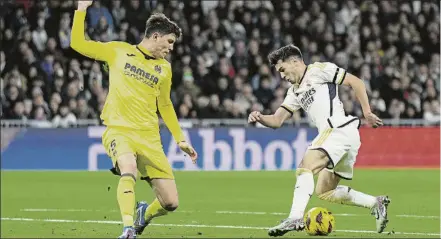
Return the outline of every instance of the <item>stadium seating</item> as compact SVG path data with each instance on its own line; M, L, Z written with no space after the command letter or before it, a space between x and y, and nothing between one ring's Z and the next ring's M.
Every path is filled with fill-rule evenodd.
M125 41L135 45L142 39L146 20L152 12L162 12L179 24L183 31L183 36L175 45L174 53L169 57L173 67L173 85L172 98L179 117L183 119L243 118L252 110L260 110L266 113L274 112L283 100L288 86L268 64L266 57L270 51L286 44L295 43L303 51L305 62L332 61L363 79L367 87L372 107L382 118L401 119L424 119L432 124L440 124L439 98L440 80L439 4L435 1L309 1L189 1L186 5L179 1L120 1L100 0L87 10L87 37L99 41ZM2 119L29 119L40 120L61 127L81 119L97 119L104 103L108 86L107 73L102 63L83 57L70 48L70 31L76 1L21 1L6 2L1 10L0 25L2 49L0 53ZM347 87L341 87L341 99L347 113L361 116L361 111L354 94ZM300 120L306 116L298 111L293 119ZM78 90L84 84L84 91Z

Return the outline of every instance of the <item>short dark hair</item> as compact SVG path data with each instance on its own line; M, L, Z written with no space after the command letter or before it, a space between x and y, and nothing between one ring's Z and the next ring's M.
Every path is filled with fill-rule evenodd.
M172 21L162 13L156 13L152 15L151 15L147 21L146 24L145 37L149 38L150 37L156 32L162 35L172 34L172 33L176 35L176 38L180 38L181 34L181 29L176 23Z
M300 49L292 44L291 44L280 48L272 52L268 55L268 59L271 65L272 66L276 65L279 60L285 61L286 60L291 57L294 57L303 60L303 57Z

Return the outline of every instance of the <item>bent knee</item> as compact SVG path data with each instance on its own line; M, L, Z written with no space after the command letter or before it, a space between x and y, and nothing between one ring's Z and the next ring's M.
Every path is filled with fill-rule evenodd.
M315 195L320 199L322 200L326 200L327 197L329 193L330 193L334 190L329 190L317 187L316 187L315 191Z
M166 210L170 212L175 211L178 207L179 205L178 200L171 200L173 201L168 201L161 204L162 207Z
M318 198L324 200L324 198L326 198L331 194L334 192L337 187L338 186L330 185L316 185L315 189L315 193Z
M160 201L161 206L166 210L170 212L174 211L178 208L179 204L179 202L178 197L168 197L166 198L161 198Z
M351 189L350 187L344 186L337 186L335 187L330 186L326 187L316 187L315 192L315 193L319 199L324 200L332 201L334 197L339 197L337 198L344 197L348 194Z
M319 180L315 188L315 193L318 197L319 198L323 200L329 196L329 194L331 194L334 192L338 185L338 182L332 182L332 183L328 181ZM324 176L320 174L319 179L320 177L320 176Z

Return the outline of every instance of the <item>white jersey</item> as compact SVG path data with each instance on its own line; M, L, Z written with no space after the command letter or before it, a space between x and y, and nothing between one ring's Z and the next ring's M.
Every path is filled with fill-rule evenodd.
M298 85L294 85L288 89L287 95L281 107L293 113L295 111L301 108L307 113L313 124L317 127L320 132L329 127L337 127L345 124L358 118L352 116L346 115L341 101L339 98L337 86L342 84L346 75L346 70L337 66L333 63L327 62L317 62L312 64L308 65Z

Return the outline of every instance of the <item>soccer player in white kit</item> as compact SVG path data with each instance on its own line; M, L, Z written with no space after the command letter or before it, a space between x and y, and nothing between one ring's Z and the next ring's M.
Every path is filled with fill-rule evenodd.
M377 116L371 112L365 86L363 81L334 64L329 62L317 62L309 65L305 65L300 49L293 45L287 45L269 54L268 58L271 64L281 75L283 79L293 84L289 89L283 103L273 115L264 115L256 111L249 114L248 123L258 122L268 127L279 128L283 122L292 116L293 112L302 108L308 115L312 122L318 129L319 133L307 150L296 171L297 180L295 186L291 211L288 218L284 220L278 225L269 229L268 234L272 236L281 236L290 231L301 231L305 227L303 218L305 209L314 191L320 199L336 203L369 208L376 219L376 228L379 233L383 232L388 222L387 215L387 207L391 200L386 196L371 196L355 190L347 186L339 185L340 179L352 180L353 174L353 168L359 148L361 144L359 135L360 119L354 116L348 115L344 112L343 105L338 96L338 85L347 85L352 87L362 107L364 116L370 125L375 128L382 125L382 121ZM313 175L318 174L317 183L315 187Z

